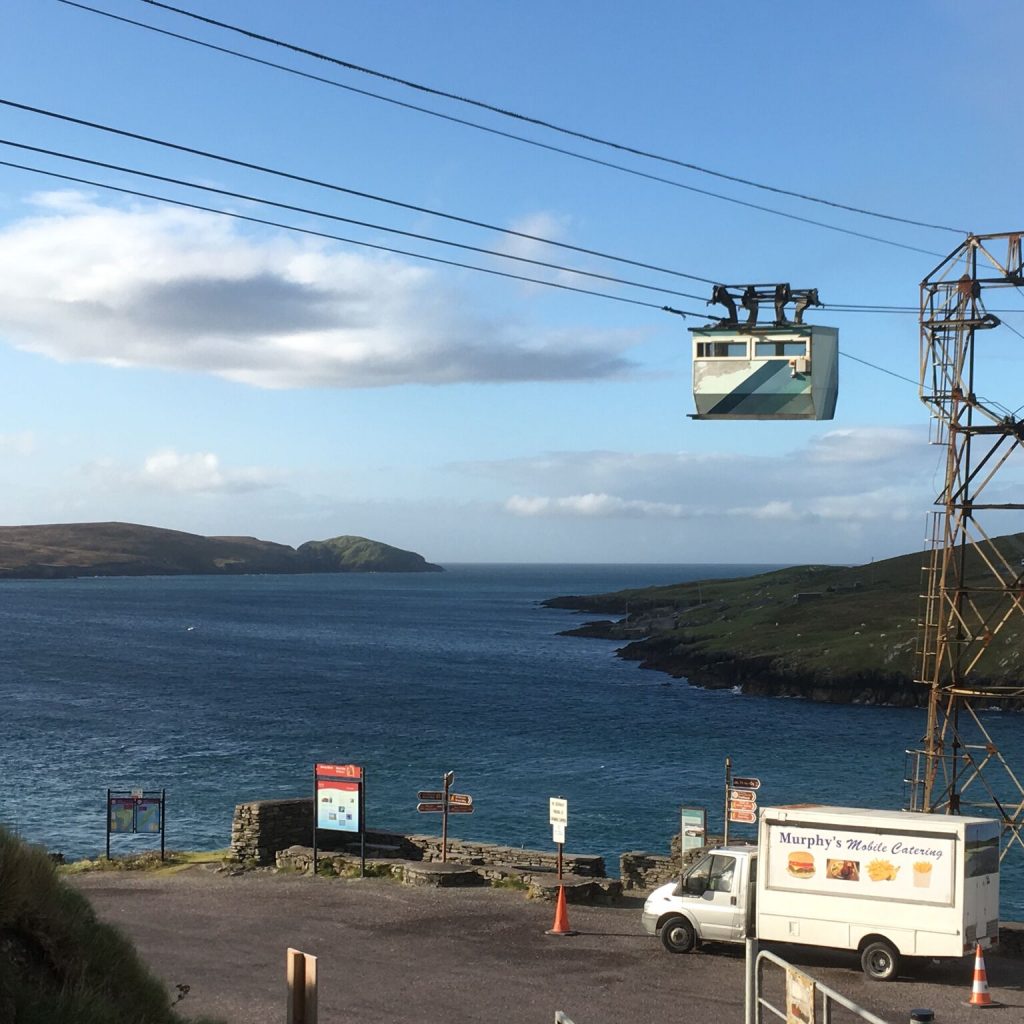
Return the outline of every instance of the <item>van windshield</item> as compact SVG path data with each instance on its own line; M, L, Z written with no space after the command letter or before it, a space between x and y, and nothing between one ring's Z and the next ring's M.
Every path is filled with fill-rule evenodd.
M721 854L710 854L704 856L694 864L690 871L685 874L675 891L676 895L691 894L701 894L705 892L731 892L735 876L736 858Z

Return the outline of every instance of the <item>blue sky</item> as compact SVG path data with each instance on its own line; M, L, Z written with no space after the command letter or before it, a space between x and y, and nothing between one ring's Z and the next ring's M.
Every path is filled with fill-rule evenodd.
M687 329L701 321L209 215L0 166L0 372L7 384L0 434L1 523L128 520L207 534L250 534L290 544L352 532L417 550L433 561L861 561L919 549L943 468L914 385L844 357L836 419L818 423L694 423ZM1011 94L1024 15L1016 3L708 5L670 3L364 4L181 0L188 9L371 68L707 168L873 210L979 232L1021 229L1018 178L1024 146ZM919 282L963 237L834 210L611 150L243 38L135 0L94 0L92 7L699 188L936 253L931 255L809 225L518 143L207 50L50 0L7 0L0 49L0 97L424 207L718 281L784 281L818 289L824 302L916 305ZM0 106L0 137L356 219L706 296L709 286L258 173ZM298 214L287 214L2 146L0 158L409 250L700 311L704 301L606 284ZM916 380L919 347L915 316L817 311L811 319L840 328L840 350ZM1019 339L1003 330L985 339L985 395L1015 409L1021 389Z

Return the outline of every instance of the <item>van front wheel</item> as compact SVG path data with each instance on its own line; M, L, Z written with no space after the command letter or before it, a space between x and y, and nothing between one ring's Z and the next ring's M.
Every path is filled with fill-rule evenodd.
M872 980L887 981L893 980L898 974L900 963L899 953L891 943L885 940L876 940L867 944L861 954L861 962L863 973Z
M696 934L692 925L685 917L677 916L668 919L661 928L661 941L667 951L674 953L687 953L693 951L696 945Z

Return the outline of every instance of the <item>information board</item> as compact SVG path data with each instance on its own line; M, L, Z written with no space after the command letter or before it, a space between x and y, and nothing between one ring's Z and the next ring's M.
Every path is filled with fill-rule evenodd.
M361 806L362 769L360 765L348 764L343 765L316 763L315 769L316 827L320 829L358 833L362 831Z
M681 848L682 852L703 848L706 843L706 808L681 808Z
M106 831L106 857L110 859L111 835L137 834L160 835L161 861L164 857L165 847L165 790L146 792L141 789L114 791L107 789Z
M317 779L317 828L351 832L360 832L360 817L359 782Z
M131 797L118 797L110 796L108 804L109 819L108 828L109 833L135 833L135 799Z

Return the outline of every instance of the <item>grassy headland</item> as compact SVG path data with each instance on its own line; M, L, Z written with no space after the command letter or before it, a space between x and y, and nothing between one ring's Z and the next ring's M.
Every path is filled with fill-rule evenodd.
M708 688L740 687L744 693L803 696L822 701L912 705L924 703L928 691L913 681L918 669L918 622L924 589L921 553L850 567L806 565L738 579L701 581L588 596L559 597L543 602L546 606L622 616L621 620L593 622L565 633L626 641L618 655ZM1015 622L995 636L977 669L977 679L1016 681L1024 674L1024 636ZM1007 563L1024 573L1024 533L995 540ZM974 557L968 559L968 579L980 582L989 578Z
M113 522L0 527L0 578L51 579L84 576L197 575L375 572L440 572L442 567L426 562L421 555L362 537L346 536L303 544L298 549L250 537L203 536L148 526Z
M45 851L30 847L0 827L0 1021L33 1024L182 1024L182 1018L171 1009L172 1001L165 987L142 964L129 940L116 929L98 921L87 899L59 879Z

